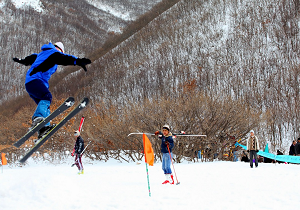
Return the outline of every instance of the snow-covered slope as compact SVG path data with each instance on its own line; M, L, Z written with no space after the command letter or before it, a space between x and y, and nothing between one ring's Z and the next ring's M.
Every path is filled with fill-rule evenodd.
M186 209L225 210L232 209L236 210L253 209L265 210L284 209L295 209L299 199L295 182L299 169L299 165L277 164L259 164L258 168L249 169L249 163L231 162L189 163L175 164L176 172L180 185L162 185L164 177L160 162L149 168L151 197L149 197L145 164L125 163L119 163L114 161L86 163L83 157L83 162L85 169L85 175L77 175L77 169L66 164L56 166L43 164L32 165L19 168L9 168L5 167L3 173L0 172L0 204L1 210L21 209L44 210L87 209L92 210L97 209L114 210L118 209L127 210L163 210L167 209L182 210Z

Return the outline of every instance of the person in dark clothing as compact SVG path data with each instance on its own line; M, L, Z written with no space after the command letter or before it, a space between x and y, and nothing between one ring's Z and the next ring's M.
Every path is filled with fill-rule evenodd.
M84 141L82 137L81 138L80 133L78 130L74 132L74 136L76 137L76 141L72 155L73 157L75 152L76 156L75 157L75 164L77 167L79 171L78 170L78 174L84 174L84 169L82 164L81 157L82 154L81 154L84 148Z
M283 153L279 150L277 150L277 155L283 155ZM281 163L285 163L281 161L275 161L280 164Z
M259 145L258 138L254 135L254 131L252 129L250 132L250 136L247 140L247 152L251 153L250 154L250 167L253 168L253 159L255 159L255 166L258 167L258 162L257 153L259 150Z
M300 156L300 138L298 138L298 140L296 141L298 141L296 145L295 146L295 154L296 156Z
M242 156L241 161L244 162L249 162L249 160L248 156L244 150Z
M158 131L155 132L155 135L159 135L160 140L161 138L161 142L162 162L162 168L164 172L166 179L162 184L168 184L166 183L174 184L174 181L171 168L171 157L173 157L172 150L173 146L174 148L174 143L173 139L172 134L170 131L170 127L168 125L164 125L162 129L162 132Z
M290 147L289 151L289 155L295 156L296 155L295 146L297 142L294 140L293 141Z
M77 65L82 67L87 72L86 65L91 63L90 59L84 58L78 58L72 55L65 54L63 45L60 41L54 44L50 43L46 44L41 47L41 52L38 54L35 53L24 58L25 59L13 58L13 61L22 64L26 66L31 66L26 74L25 85L26 90L31 98L32 98L37 105L37 107L32 117L32 123L31 128L35 127L39 123L50 114L50 105L52 101L52 95L49 90L49 80L52 74L56 72L58 65ZM39 138L51 129L53 125L51 127L50 122L39 131Z

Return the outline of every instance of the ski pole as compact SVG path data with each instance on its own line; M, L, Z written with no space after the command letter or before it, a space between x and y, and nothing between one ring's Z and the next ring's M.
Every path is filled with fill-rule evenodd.
M82 156L86 149L89 145L91 143L91 139L86 146L80 154L80 156Z
M167 145L168 150L170 157L173 168L175 177L177 182L176 185L180 184L180 182L178 182L177 176L175 170L175 169L171 155L169 147L169 145Z

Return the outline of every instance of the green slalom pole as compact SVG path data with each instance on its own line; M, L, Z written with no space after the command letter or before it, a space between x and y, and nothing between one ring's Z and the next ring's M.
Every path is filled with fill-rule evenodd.
M149 197L151 197L150 185L149 178L148 166L147 162L145 162L146 166L147 176L148 185Z

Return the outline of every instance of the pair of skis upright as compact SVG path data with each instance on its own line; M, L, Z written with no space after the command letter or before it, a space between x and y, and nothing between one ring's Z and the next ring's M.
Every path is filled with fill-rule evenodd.
M33 146L23 158L19 160L22 164L23 163L39 148L46 142L49 137L50 137L59 129L64 125L73 117L88 105L89 100L88 98L84 98L70 113L50 130L50 131L37 141L38 143ZM73 97L69 97L68 99L46 118L40 123L33 128L24 135L21 139L14 143L14 146L18 147L18 148L28 139L35 133L41 129L43 127L49 122L63 112L69 108L74 105L74 99Z

